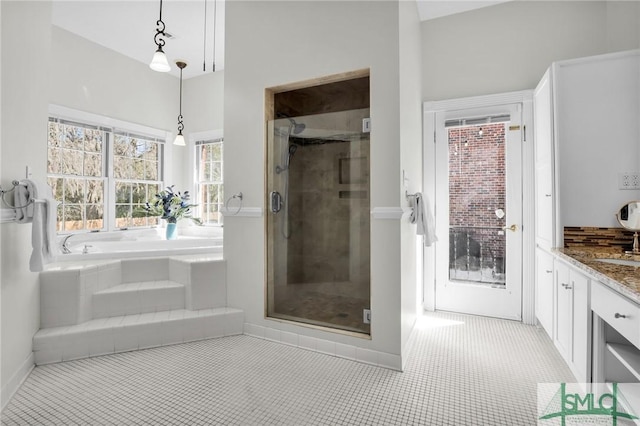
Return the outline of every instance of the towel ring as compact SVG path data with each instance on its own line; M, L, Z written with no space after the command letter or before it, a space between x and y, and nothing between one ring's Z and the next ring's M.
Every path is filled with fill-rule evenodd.
M9 190L3 190L0 185L0 197L3 203L8 207L12 209L18 209L25 208L34 203L35 201L36 200L32 199L26 204L22 206L13 206L6 201L4 197L5 197L5 194L10 193L14 191L16 187L20 185L20 181L14 180L12 182L13 187Z
M225 209L227 213L231 216L235 216L239 213L243 206L243 196L242 191L238 193L233 195L226 200L225 205ZM240 200L239 205L237 209L234 213L229 213L229 204L232 199L238 199Z

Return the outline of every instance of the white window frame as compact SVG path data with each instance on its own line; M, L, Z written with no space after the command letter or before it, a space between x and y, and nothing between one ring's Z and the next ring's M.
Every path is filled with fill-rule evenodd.
M49 105L49 117L63 121L73 122L82 125L95 126L100 128L108 133L103 150L104 159L103 164L103 178L105 183L104 194L104 227L99 231L114 231L120 229L115 227L116 220L115 215L115 180L113 168L113 149L114 133L138 136L149 139L154 139L161 144L160 157L160 169L157 181L162 189L170 178L167 165L168 161L171 156L171 143L172 133L142 125L69 108L57 105ZM88 229L73 231L59 231L59 235L88 232ZM143 229L146 227L132 227L132 229Z
M189 134L189 160L192 165L193 174L191 182L192 182L191 193L195 194L194 203L198 205L196 216L201 217L201 204L202 200L199 199L199 165L196 150L200 143L207 141L218 141L223 143L223 151L224 149L224 135L222 130L211 130L209 131L197 132ZM204 226L220 228L223 227L223 220L222 223L213 224L211 223L204 223ZM221 184L224 189L224 157L222 163L222 180Z

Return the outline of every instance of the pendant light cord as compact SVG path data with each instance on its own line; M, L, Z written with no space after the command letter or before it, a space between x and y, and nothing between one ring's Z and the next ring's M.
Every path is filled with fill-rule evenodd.
M179 106L178 127L179 134L182 134L182 130L184 129L183 118L181 110L182 106L182 88L183 72L183 68L185 67L180 67L180 91Z
M207 0L204 0L204 25L203 46L203 72L206 71L206 48L207 26ZM214 33L214 39L215 37L215 31Z
M165 44L165 40L161 37L165 37L165 25L162 19L162 0L160 0L160 5L159 18L156 23L157 27L155 36L154 37L154 41L158 47L159 50L162 50L162 48Z
M212 71L215 72L216 71L215 66L215 58L216 38L216 18L217 0L214 0L213 22L214 23L213 30L213 52L212 67Z

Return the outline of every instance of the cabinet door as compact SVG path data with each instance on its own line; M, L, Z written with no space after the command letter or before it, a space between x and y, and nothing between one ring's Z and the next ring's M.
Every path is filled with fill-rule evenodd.
M589 279L585 276L573 269L570 271L571 291L573 295L572 320L573 338L572 337L571 359L574 373L579 382L586 383L590 381L590 373L591 353L590 349L591 319L589 301Z
M572 332L572 320L573 314L572 309L573 305L570 284L569 267L565 264L556 260L554 263L555 276L556 310L555 344L558 349L567 362L571 362Z
M533 102L534 106L534 139L535 161L535 223L536 243L548 249L555 246L554 231L554 185L553 176L554 152L553 103L551 69L548 69L539 83L534 92Z
M554 293L553 268L553 259L552 255L537 247L536 252L536 274L535 278L536 286L536 305L535 303L536 316L540 324L546 331L551 338L553 338L553 323L554 311L553 307Z

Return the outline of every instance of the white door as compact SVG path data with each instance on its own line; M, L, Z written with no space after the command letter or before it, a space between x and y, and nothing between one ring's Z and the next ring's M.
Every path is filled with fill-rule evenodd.
M521 103L491 107L441 112L435 113L436 147L436 225L439 241L436 247L436 274L435 309L519 320L522 318L522 150L523 132Z

